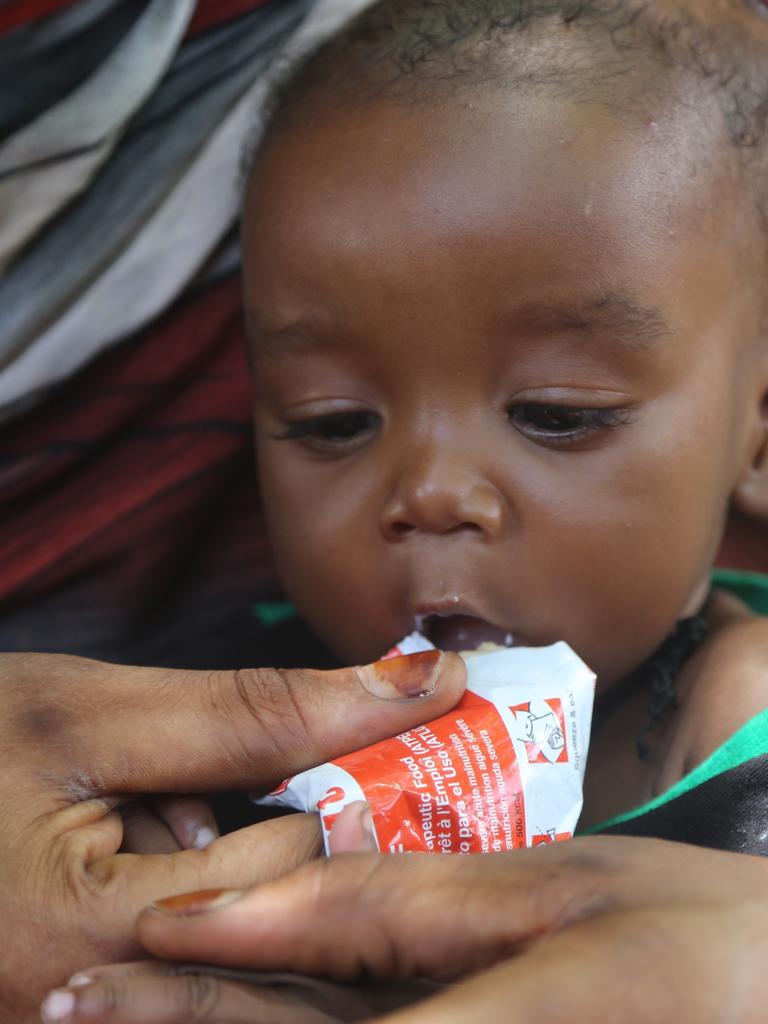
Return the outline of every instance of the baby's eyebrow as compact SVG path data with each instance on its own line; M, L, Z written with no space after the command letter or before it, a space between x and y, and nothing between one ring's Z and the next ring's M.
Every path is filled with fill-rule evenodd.
M261 359L265 356L277 356L320 347L333 347L339 338L339 332L321 320L310 317L302 318L284 326L277 326L270 323L259 310L252 307L245 308L246 333L252 357Z
M582 300L552 303L548 302L531 302L520 305L504 317L504 324L516 334L550 334L564 332L604 338L637 349L651 348L658 340L671 334L671 328L660 309L643 305L626 292L615 291Z
M504 312L500 321L505 333L520 336L574 334L637 350L651 349L657 341L671 334L671 329L661 310L644 305L626 292L614 291L583 299L554 302L533 301L524 303ZM303 318L284 326L271 325L253 307L245 310L251 352L257 358L293 354L303 349L332 348L338 345L343 333L317 318Z

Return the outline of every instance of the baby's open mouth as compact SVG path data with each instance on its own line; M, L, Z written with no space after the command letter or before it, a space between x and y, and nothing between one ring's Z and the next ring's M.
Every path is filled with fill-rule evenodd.
M514 645L514 637L508 632L482 619L466 614L445 615L431 614L418 619L417 628L427 639L439 649L449 651L458 651L473 650L485 643L491 643L496 645L510 647Z

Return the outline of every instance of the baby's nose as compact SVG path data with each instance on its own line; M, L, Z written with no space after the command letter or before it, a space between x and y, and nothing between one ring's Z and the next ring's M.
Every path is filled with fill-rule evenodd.
M382 531L388 540L397 540L417 532L439 535L455 533L475 533L488 540L497 538L504 528L506 509L505 498L492 481L481 476L471 465L470 460L465 461L453 452L448 458L432 459L417 466L401 466L396 486L382 509Z

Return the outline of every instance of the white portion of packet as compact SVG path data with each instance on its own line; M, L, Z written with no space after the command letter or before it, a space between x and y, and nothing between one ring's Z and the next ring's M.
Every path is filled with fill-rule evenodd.
M468 692L451 712L427 724L294 776L258 803L320 813L327 853L334 820L348 803L363 800L370 805L378 848L385 852L420 851L442 853L498 852L572 838L582 805L582 786L589 740L595 676L564 642L547 647L502 649L462 653L468 669ZM389 653L389 658L434 648L421 634L411 634Z

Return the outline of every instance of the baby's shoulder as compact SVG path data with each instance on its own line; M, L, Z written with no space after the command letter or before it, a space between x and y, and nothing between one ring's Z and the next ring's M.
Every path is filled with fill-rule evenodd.
M673 784L706 759L749 721L768 707L768 618L755 615L744 605L729 594L715 594L710 620L710 635L682 672L678 688L680 705L674 737L664 761L661 782L663 790Z

